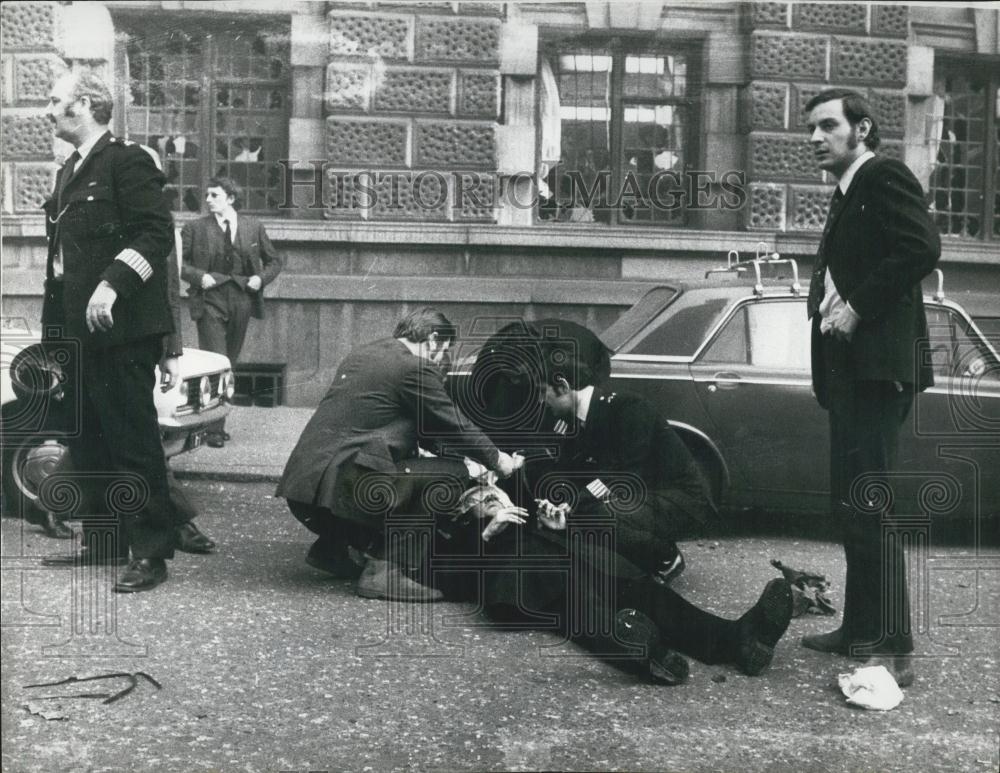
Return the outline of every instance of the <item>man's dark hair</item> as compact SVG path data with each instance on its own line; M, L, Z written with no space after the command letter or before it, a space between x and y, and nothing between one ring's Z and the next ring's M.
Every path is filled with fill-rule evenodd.
M231 178L227 177L213 177L208 182L206 188L219 187L225 192L227 196L231 196L234 198L233 209L239 209L242 202L242 191L238 184Z
M822 91L811 98L805 105L804 112L808 113L817 105L836 100L842 100L844 115L852 127L856 127L863 118L868 118L871 122L871 128L867 136L863 141L869 150L877 149L881 141L878 122L870 105L864 96L853 90L842 88L830 88Z
M95 122L101 125L107 125L111 120L113 105L113 97L107 85L97 74L87 68L72 72L72 90L69 98L74 101L86 96L90 101L90 111Z
M565 378L572 389L579 389L592 385L602 385L610 376L610 351L597 335L588 328L573 321L560 319L547 319L533 323L541 335L539 343L542 366L546 383L554 387L558 378Z
M557 341L543 341L539 344L544 372L545 381L549 386L556 387L559 379L565 379L571 389L578 390L597 383L596 375L593 368L581 357L577 347L570 341L561 340Z
M442 312L433 307L420 307L409 314L398 322L393 333L393 338L404 338L413 343L420 343L428 339L432 333L437 333L439 341L446 341L453 342L457 337L457 329Z

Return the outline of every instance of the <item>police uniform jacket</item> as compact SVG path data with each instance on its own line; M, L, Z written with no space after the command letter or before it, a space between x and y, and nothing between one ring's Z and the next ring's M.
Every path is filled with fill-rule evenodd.
M42 315L43 326L61 325L65 335L92 346L105 347L173 332L174 327L168 301L167 258L174 244L172 218L162 196L164 177L149 154L138 145L104 133L84 160L77 163L70 178L64 182L65 168L59 174L53 194L44 204L48 242L47 279ZM109 332L88 332L85 314L90 297L103 279L118 292L112 311L115 324ZM63 271L62 280L53 279L53 262L62 246Z

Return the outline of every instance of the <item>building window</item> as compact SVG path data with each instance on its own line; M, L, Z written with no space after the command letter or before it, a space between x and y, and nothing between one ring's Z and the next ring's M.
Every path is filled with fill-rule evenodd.
M928 133L933 161L929 184L930 205L941 234L947 236L994 240L1000 239L1000 75L995 69L965 60L942 59L936 66L935 89Z
M698 86L697 49L689 45L638 45L615 40L602 43L561 42L542 58L541 91L542 160L540 219L557 221L683 225L687 223L686 170L692 169L696 156Z
M281 167L276 161L287 156L290 89L289 27L256 22L251 28L224 21L203 22L196 25L176 23L154 24L147 19L118 22L125 34L123 68L127 74L127 90L124 97L127 136L158 151L168 180L164 192L174 212L199 212L206 182L213 176L230 176L244 189L243 210L253 212L278 212L282 191Z

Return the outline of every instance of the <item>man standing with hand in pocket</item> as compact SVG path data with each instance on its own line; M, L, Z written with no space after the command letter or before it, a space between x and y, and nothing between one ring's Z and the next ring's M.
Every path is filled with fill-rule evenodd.
M838 180L812 277L807 307L812 324L812 378L817 401L830 413L831 513L843 523L846 564L845 602L841 628L826 634L804 636L802 646L824 652L869 657L871 665L886 665L901 687L914 681L910 658L913 647L903 550L898 541L886 536L882 528L892 502L879 504L871 492L890 486L900 432L916 393L933 384L929 359L920 357L919 348L928 335L920 282L934 267L940 255L940 239L928 213L922 187L904 163L874 153L880 143L878 123L863 96L847 89L827 89L806 104L809 139L819 166Z
M184 225L182 232L182 278L190 284L190 313L197 326L200 348L227 355L234 367L238 360L251 316L260 319L264 318L263 289L281 272L282 260L271 243L262 223L255 218L237 213L241 190L231 178L220 177L209 180L205 197L210 214ZM206 442L213 447L222 447L228 437L221 427L207 435Z

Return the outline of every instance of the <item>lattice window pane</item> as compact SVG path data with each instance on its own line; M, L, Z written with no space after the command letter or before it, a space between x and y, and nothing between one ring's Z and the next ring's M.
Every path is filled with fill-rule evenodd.
M561 157L553 179L554 192L562 218L575 222L608 221L611 215L606 207L611 170L610 138L612 58L608 50L582 48L562 53L556 58L553 68L559 87L561 130Z
M286 153L290 84L290 53L288 29L247 30L231 23L209 28L173 21L152 25L147 19L123 22L124 29L132 31L127 47L131 104L126 107L126 124L129 138L158 150L168 180L164 192L173 211L200 212L203 190L210 176L232 176L245 190L243 208L249 211L276 210L280 202L280 168L276 162Z
M1000 202L998 198L1000 142L996 112L996 76L956 63L944 63L936 74L934 109L929 121L929 141L932 151L936 150L934 167L929 180L929 194L932 211L942 235L971 238L996 238L1000 233Z
M686 217L682 195L685 186L683 175L690 153L692 102L688 51L642 50L577 40L563 44L544 59L542 81L548 81L547 68L551 68L553 87L543 86L543 155L548 147L546 135L556 133L560 139L558 161L545 177L539 214L541 219L580 222L684 224ZM558 131L553 133L549 125L555 115ZM550 90L557 90L557 97L547 96Z

